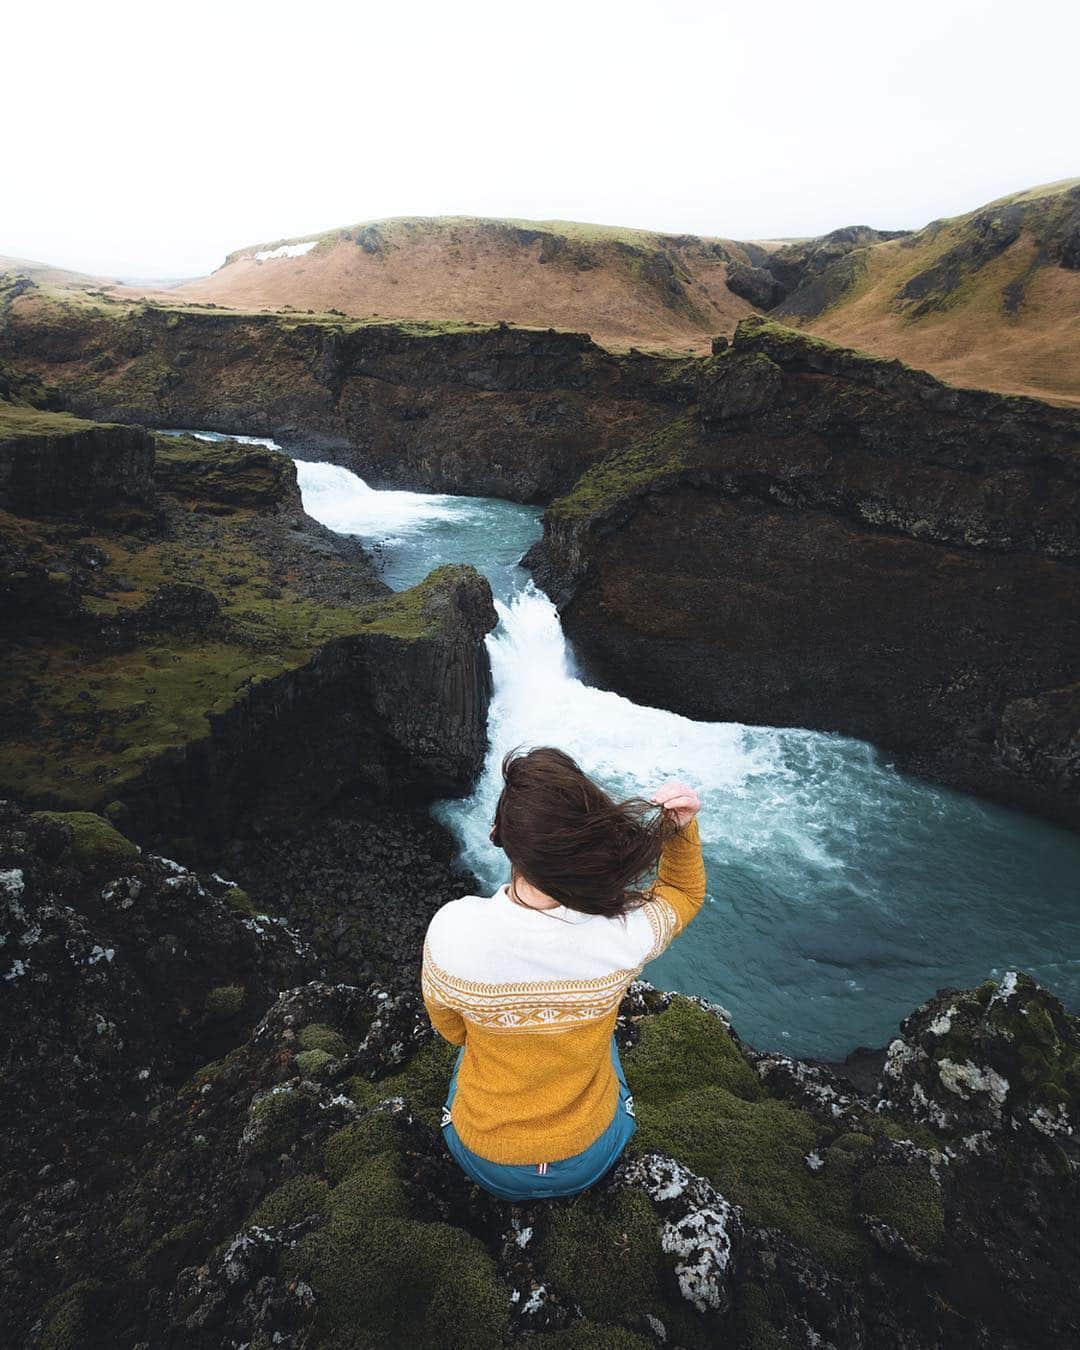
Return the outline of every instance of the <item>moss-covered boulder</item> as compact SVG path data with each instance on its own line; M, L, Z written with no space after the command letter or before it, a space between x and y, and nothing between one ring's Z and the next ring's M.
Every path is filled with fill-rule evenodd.
M84 811L62 812L45 811L34 814L35 819L56 824L65 831L72 862L93 872L118 868L137 861L141 849L100 815Z

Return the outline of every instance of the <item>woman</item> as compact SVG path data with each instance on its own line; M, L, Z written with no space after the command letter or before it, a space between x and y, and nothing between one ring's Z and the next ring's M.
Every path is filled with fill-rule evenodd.
M465 1172L491 1194L513 1200L571 1194L591 1186L612 1167L638 1126L613 1034L619 1004L629 984L695 916L705 899L705 877L696 818L700 803L693 789L679 782L667 782L650 800L614 801L562 751L545 747L507 754L491 838L510 860L511 880L489 897L467 896L442 906L429 923L423 948L422 992L433 1026L446 1040L460 1046L441 1120L446 1146ZM634 886L658 867L655 882L643 891Z

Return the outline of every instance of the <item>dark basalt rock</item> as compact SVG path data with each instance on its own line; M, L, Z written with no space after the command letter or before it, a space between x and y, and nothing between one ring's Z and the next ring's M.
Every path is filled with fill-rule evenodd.
M138 838L169 840L181 837L202 848L215 847L239 833L273 834L326 807L347 789L362 788L406 803L464 794L470 789L483 762L491 676L483 635L498 623L488 582L471 567L452 565L433 573L423 585L417 616L411 627L364 633L327 642L307 664L256 684L226 712L208 714L209 735L158 756L119 796Z
M24 514L81 514L101 508L115 509L118 504L149 505L154 499L153 465L154 459L153 439L142 427L118 426L89 426L71 431L0 438L0 506Z
M616 1035L638 1107L639 1133L610 1173L583 1195L517 1206L493 1199L456 1168L438 1129L454 1048L433 1034L412 971L389 981L331 983L317 976L318 953L228 882L138 850L101 820L29 816L9 804L0 809L0 925L9 972L0 1013L8 1107L4 1124L0 1329L6 1342L30 1347L146 1345L211 1350L224 1345L373 1346L407 1340L422 1350L453 1344L688 1346L886 1346L916 1350L991 1344L1023 1349L1075 1343L1080 1331L1074 1304L1059 1295L1080 1273L1073 1212L1080 1173L1080 1024L1021 972L973 991L943 990L908 1018L886 1054L880 1084L856 1089L839 1066L811 1065L744 1046L718 1006L633 982L619 1012ZM672 1129L703 1159L703 1171L655 1141ZM828 1232L843 1239L842 1253L821 1242Z
M696 718L807 726L859 736L888 748L912 771L1080 825L1076 788L1077 654L1080 649L1078 462L1080 416L1030 401L952 389L919 371L854 353L761 320L740 323L732 349L712 359L702 382L698 415L608 458L546 512L544 538L527 560L562 610L564 627L599 680L644 704L667 707ZM671 584L673 541L677 541L677 587Z
M767 254L759 263L775 280L780 291L773 303L774 312L779 316L815 317L840 298L861 274L862 264L858 251L881 241L905 237L909 231L881 231L865 226L848 226L820 237L787 245Z
M764 267L738 263L729 265L727 276L727 288L746 300L757 308L763 310L772 309L787 293L784 287L771 272Z
M150 305L90 320L75 308L28 320L13 310L0 334L0 359L41 370L62 405L87 416L160 427L188 427L273 437L290 450L343 463L375 485L495 495L523 501L544 501L570 486L583 469L621 437L653 429L692 394L679 375L686 362L656 357L623 358L596 346L587 334L510 328L306 322L277 316L157 310ZM649 255L649 284L684 294L670 258ZM119 354L125 359L113 369L96 369L97 358ZM631 249L626 264L641 262Z

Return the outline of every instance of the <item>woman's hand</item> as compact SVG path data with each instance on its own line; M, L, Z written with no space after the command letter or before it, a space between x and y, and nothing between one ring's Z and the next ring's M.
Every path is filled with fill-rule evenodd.
M650 800L673 812L680 829L685 827L694 817L700 809L701 803L697 793L692 787L678 780L669 780L654 792Z

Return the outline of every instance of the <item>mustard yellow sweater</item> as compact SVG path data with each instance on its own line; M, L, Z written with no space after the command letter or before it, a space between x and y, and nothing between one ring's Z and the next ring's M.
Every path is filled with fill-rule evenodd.
M618 1100L618 1082L611 1059L610 1043L620 1002L629 984L699 912L707 886L696 817L665 848L649 902L619 919L585 914L561 906L543 911L517 905L504 885L491 897L467 896L444 905L430 921L423 947L421 982L425 1004L435 1029L452 1044L465 1046L451 1110L453 1126L466 1147L489 1161L514 1165L561 1160L585 1150L612 1123Z

